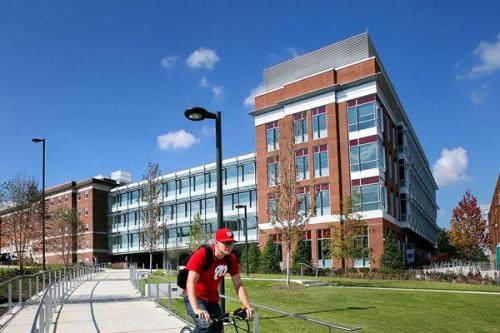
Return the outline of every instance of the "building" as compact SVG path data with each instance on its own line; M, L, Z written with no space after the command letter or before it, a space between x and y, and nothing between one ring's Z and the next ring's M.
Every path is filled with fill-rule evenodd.
M68 246L72 248L68 251L71 257L66 262L73 263L79 262L91 264L94 257L101 262L109 259L107 244L107 208L109 191L126 180L119 177L114 179L98 176L87 180L67 182L45 190L46 216L46 263L63 263L62 248ZM67 241L62 241L61 235L65 231L55 227L50 219L51 214L59 210L70 210L74 209L83 226L83 231L74 237L67 237ZM30 245L28 251L27 260L42 263L42 246L41 241ZM3 239L2 244L2 253L10 252L14 255L14 251Z
M194 216L199 213L208 235L212 235L217 229L216 194L216 167L215 162L188 169L167 174L160 177L161 185L161 214L160 221L164 230L153 262L161 267L166 267L167 260L171 262L177 260L172 256L177 256L182 252L186 253L189 244L190 226ZM143 225L141 221L141 208L146 205L142 200L142 188L143 182L134 182L111 190L109 198L108 224L109 246L109 252L115 260L123 260L149 263L146 256L147 252L141 240L141 229ZM244 229L243 210L239 211L234 206L239 205L247 205L248 241L253 242L257 241L256 169L255 162L255 153L245 155L223 160L223 214L226 225L235 231L236 238L240 244L245 240Z
M272 203L272 178L280 168L279 160L284 152L279 152L280 127L292 121L294 126L296 168L302 174L297 178L301 195L316 197L316 216L311 219L305 237L311 250L313 263L331 268L332 263L322 249L324 240L330 238L329 231L334 223L340 223L341 200L350 196L358 198L357 205L367 226L367 233L362 241L371 248L370 258L356 258L353 266L378 268L385 237L391 229L408 264L426 256L435 247L438 229L436 222L437 207L435 194L437 187L430 170L429 163L393 86L367 33L348 39L303 55L264 70L264 92L255 97L255 109L249 113L255 120L259 237L261 246L270 237L281 244L280 234L270 225L268 209Z
M499 270L500 270L500 175L499 175L493 195L490 206L488 214L489 235L490 247L490 259L492 266Z

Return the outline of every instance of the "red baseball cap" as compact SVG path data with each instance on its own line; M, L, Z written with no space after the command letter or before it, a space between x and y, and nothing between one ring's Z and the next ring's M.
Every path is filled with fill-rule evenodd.
M234 236L233 232L229 229L228 228L224 228L218 230L215 235L215 239L216 241L225 242L235 242Z

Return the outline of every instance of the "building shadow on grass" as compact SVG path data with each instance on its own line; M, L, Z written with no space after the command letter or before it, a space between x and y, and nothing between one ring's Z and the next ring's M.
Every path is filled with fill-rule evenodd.
M338 308L325 310L304 312L293 314L295 315L291 317L306 317L306 315L322 313L327 313L345 311L352 311L367 310L375 308L372 306L368 306L370 307L352 307ZM261 320L268 319L277 319L290 317L292 316L286 315L278 315L274 316L259 316L260 321Z

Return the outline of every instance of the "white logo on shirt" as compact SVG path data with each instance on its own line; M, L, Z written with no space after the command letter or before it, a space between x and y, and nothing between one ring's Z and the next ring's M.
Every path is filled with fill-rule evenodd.
M214 275L214 280L218 280L216 279L221 278L226 274L228 269L227 265L223 264L221 264L215 268Z

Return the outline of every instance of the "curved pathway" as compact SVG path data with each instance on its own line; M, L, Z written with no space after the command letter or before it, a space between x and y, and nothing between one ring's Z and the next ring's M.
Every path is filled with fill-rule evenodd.
M148 332L177 333L184 326L183 322L160 307L153 302L140 297L130 283L128 270L110 270L97 274L94 280L87 281L75 290L63 305L55 321L54 332L60 333L73 332L123 333L130 332Z

